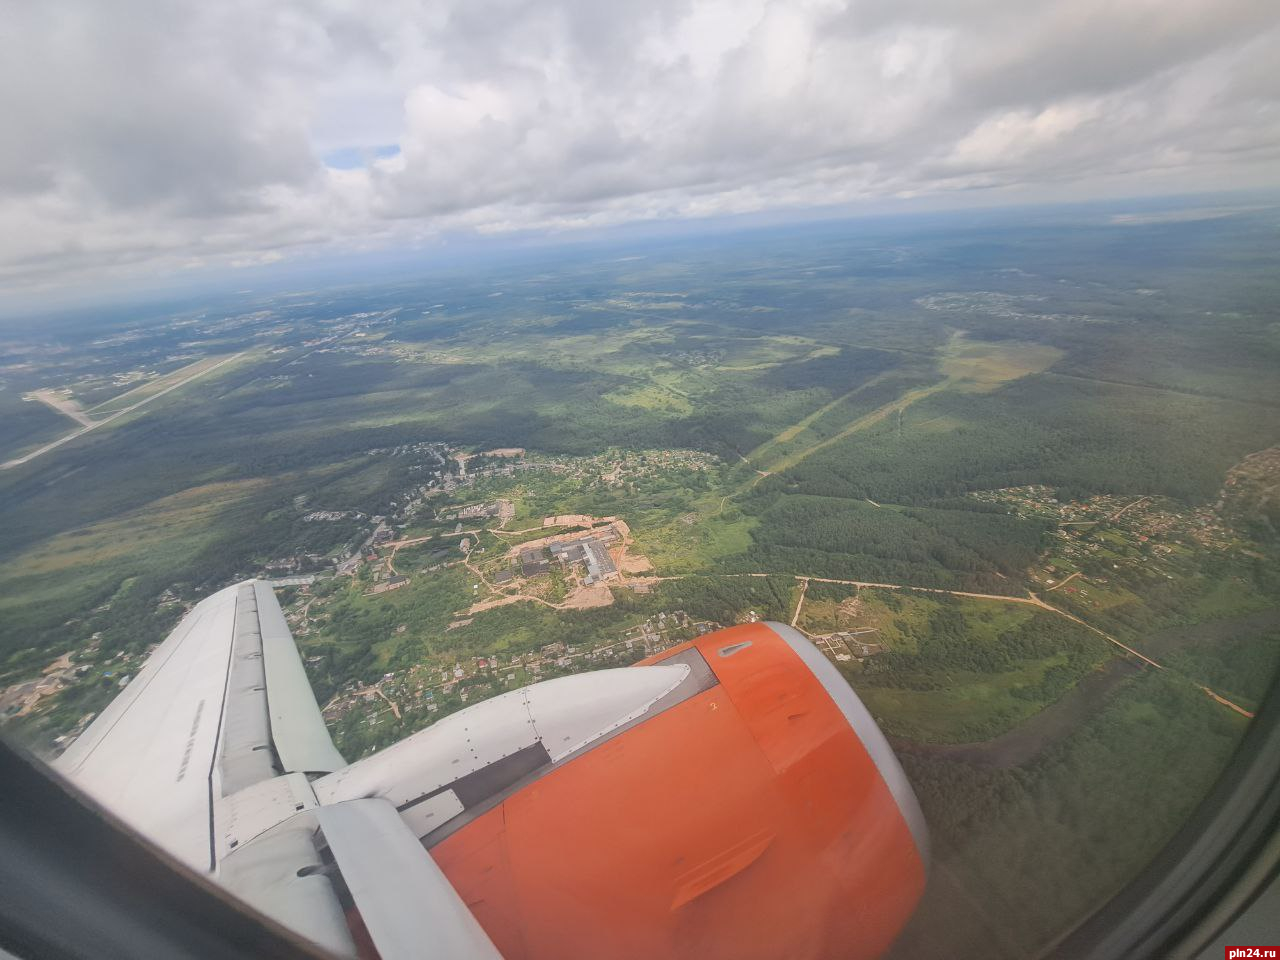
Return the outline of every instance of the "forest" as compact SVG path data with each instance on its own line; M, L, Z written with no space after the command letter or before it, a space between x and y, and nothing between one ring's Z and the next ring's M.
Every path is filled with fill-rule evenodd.
M822 577L1004 593L1020 593L1017 577L1038 553L1047 528L1043 523L985 511L890 508L852 499L778 493L777 489L757 494L743 504L743 511L760 518L760 525L752 531L753 546L744 554L726 561L745 571L796 572Z
M1068 378L1048 373L1017 381L992 394L940 393L907 411L901 423L885 423L847 442L819 453L766 484L795 492L872 499L880 502L922 504L976 490L1033 484L1052 484L1064 499L1082 499L1099 493L1142 493L1163 495L1188 502L1202 502L1214 498L1227 471L1247 450L1264 448L1280 439L1280 416L1266 405Z
M1245 720L1219 708L1192 688L1160 672L1148 672L1129 682L1101 711L1024 767L991 767L948 757L944 750L908 747L899 751L931 828L935 854L930 892L891 955L896 960L922 956L1019 958L1034 952L1115 893L1157 854L1205 797L1244 730Z
M1024 660L1036 660L1067 654L1067 664L1050 671L1049 689L1024 691L1025 696L1052 702L1084 673L1112 655L1112 650L1104 640L1074 623L1041 611L1009 630L985 639L973 632L957 602L944 597L923 628L916 631L913 652L889 651L868 659L859 675L859 684L894 686L927 689L945 684L948 671L999 673Z

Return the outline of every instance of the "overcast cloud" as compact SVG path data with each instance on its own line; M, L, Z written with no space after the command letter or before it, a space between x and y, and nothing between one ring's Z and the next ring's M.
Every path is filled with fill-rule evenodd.
M497 233L792 208L983 189L992 198L1051 196L1062 189L1219 189L1280 181L1280 9L1273 0L649 0L632 4L602 0L327 0L268 3L263 0L3 0L0 4L0 281L12 290L212 266L251 265L310 251L409 245L449 232Z

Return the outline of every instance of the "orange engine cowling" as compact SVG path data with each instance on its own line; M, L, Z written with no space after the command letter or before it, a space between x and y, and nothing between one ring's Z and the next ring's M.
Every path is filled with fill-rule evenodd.
M442 835L425 838L431 854L506 960L565 960L569 958L734 958L871 958L886 951L911 914L924 888L927 865L927 832L916 800L894 755L869 714L833 665L796 631L783 625L756 623L718 631L644 661L695 663L702 679L694 693L626 725L588 750L530 776L496 802Z

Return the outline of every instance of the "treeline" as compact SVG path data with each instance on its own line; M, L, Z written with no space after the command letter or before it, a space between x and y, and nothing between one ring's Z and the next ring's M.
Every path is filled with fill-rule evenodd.
M1194 676L1223 694L1243 701L1246 707L1256 709L1273 689L1280 674L1280 616L1276 616L1272 627L1249 630L1242 625L1223 639L1191 645L1164 657L1167 665L1189 676Z
M178 604L158 605L159 596L170 582L166 576L153 571L126 566L119 569L120 578L107 580L93 589L68 594L63 601L9 607L0 626L0 677L28 675L60 653L83 648L96 634L100 642L99 660L105 660L121 652L140 654L150 645L161 642L177 622L182 609Z
M307 523L302 518L310 507L296 508L293 498L305 494L314 505L376 513L404 486L403 467L393 465L371 475L363 462L329 471L322 477L299 474L230 502L207 520L207 526L193 533L200 545L192 550L176 540L140 542L137 550L123 555L107 570L89 570L81 578L84 582L50 600L24 605L12 604L0 625L0 663L17 654L7 665L15 669L27 666L49 651L84 642L91 632L82 624L99 623L109 644L120 638L118 649L139 648L162 639L170 624L164 616L155 613L162 591L172 587L180 599L194 602L252 572L257 565L273 558L311 552L324 553L356 531L356 521ZM132 580L134 584L105 616L94 615L80 623L67 623L111 598L123 582ZM8 581L18 589L26 581L15 578ZM327 491L333 491L337 503L326 502Z
M684 609L692 618L730 624L754 611L759 619L785 621L789 619L795 580L790 575L764 577L687 577L659 584L655 590L664 609Z

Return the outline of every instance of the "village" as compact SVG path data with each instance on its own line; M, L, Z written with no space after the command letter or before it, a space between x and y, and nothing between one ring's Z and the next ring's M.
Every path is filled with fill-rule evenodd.
M374 597L408 586L412 579L395 566L401 550L426 551L427 562L415 565L412 576L424 576L463 566L476 580L471 604L458 610L449 630L465 628L478 612L510 603L539 603L568 610L606 606L614 602L610 586L650 569L647 559L630 551L630 529L620 518L571 515L542 517L532 529L507 530L516 513L510 498L456 504L451 501L481 481L504 481L533 470L579 481L612 485L674 468L705 470L715 465L715 458L693 451L617 451L586 458L528 458L523 448L511 447L471 452L437 441L366 450L366 457L406 459L414 482L390 500L385 513L370 514L338 504L318 504L301 495L292 502L299 520L309 526L345 524L357 530L342 547L322 553L309 551L279 554L242 573L297 592L297 601L288 609L291 628L300 640L312 634L329 598L313 595L312 588L324 581L359 583L365 596ZM122 689L150 650L138 655L122 653L105 663L98 662L96 639L82 649L56 658L38 677L0 689L0 721L32 714L68 689L90 681ZM678 610L599 650L568 650L537 658L517 668L522 678L537 677L545 670L565 670L582 657L599 658L661 649L677 629L698 629ZM476 671L495 671L496 667L482 659L459 664L462 674L444 682L469 689ZM193 605L168 588L155 601L178 616ZM96 715L90 712L65 737L72 740ZM433 529L421 536L404 535L424 523ZM642 580L633 584L638 591L647 589ZM448 503L435 511L434 502Z
M1245 551L1238 531L1223 517L1223 501L1190 509L1168 498L1103 495L1080 501L1058 500L1052 487L1034 485L971 493L974 500L1005 505L1017 516L1044 520L1054 524L1049 545L1038 562L1026 573L1030 586L1046 596L1059 591L1085 608L1107 602L1106 595L1116 592L1114 582L1133 576L1173 580L1186 573L1190 562L1201 552Z
M302 497L294 502L304 522L318 524L357 520L361 530L333 554L291 553L267 560L254 574L283 586L307 585L326 575L351 576L372 564L380 593L404 584L379 548L412 546L430 539L401 535L417 521L433 513L429 505L438 498L459 496L482 482L510 480L530 471L544 472L569 481L596 483L609 487L678 470L707 471L718 465L717 458L692 450L612 451L590 457L528 457L525 448L514 447L468 452L437 441L366 450L366 456L410 459L408 473L415 475L415 482L392 499L385 514L367 515L357 510L315 506ZM452 535L462 540L477 533L475 521L499 520L502 528L513 518L509 501L496 501L489 505L478 503L442 510L435 519L461 522ZM565 524L548 523L547 527L576 525L564 518Z
M414 575L429 575L448 568L464 567L473 582L473 602L456 612L445 632L463 631L484 611L514 603L536 603L562 610L581 610L613 604L612 586L625 586L628 573L643 573L652 568L645 557L628 552L631 543L630 528L621 518L583 515L550 515L529 529L505 530L516 512L510 500L498 499L442 509L437 520L454 524L454 529L415 538L392 539L385 521L380 522L359 556L362 568L349 567L349 576L367 578L366 597L374 597L407 587L412 580L395 566L401 550L433 549ZM463 657L446 669L423 663L401 672L389 671L377 684L350 683L323 708L326 718L333 722L363 703L375 706L370 723L385 709L398 717L404 707L421 702L431 714L456 690L460 705L521 684L591 666L624 665L713 628L716 624L692 621L683 610L662 611L607 643L581 648L559 642L544 645L537 655L521 655L507 660L494 656ZM312 597L304 584L298 600L288 611L292 631L300 638L311 634L329 599ZM497 543L492 547L478 546L481 532Z
M663 611L624 631L613 640L595 646L577 645L557 641L544 645L538 652L511 657L479 656L459 659L445 669L422 663L407 670L387 672L378 682L366 685L353 680L321 708L326 721L333 724L355 710L360 710L365 724L375 727L391 716L398 720L412 709L423 709L432 719L497 694L530 683L585 670L627 666L690 639L719 628L722 624L695 620L682 610Z
M39 677L12 685L0 691L0 722L28 716L45 703L72 686L93 680L110 685L113 690L123 690L133 677L133 672L143 664L154 648L150 648L139 656L121 651L105 663L100 669L92 662L100 647L100 635L95 634L82 650L62 654L43 668ZM94 711L80 716L73 726L54 739L54 745L59 746L75 739L98 714Z
M414 458L418 482L393 501L388 514L368 516L361 536L337 555L329 573L296 573L309 558L273 563L264 570L275 585L297 587L296 598L285 608L291 630L302 643L321 629L334 594L311 589L321 580L349 583L370 600L405 589L420 580L451 571L464 571L471 586L470 602L456 610L445 630L464 646L467 629L479 613L522 602L563 611L586 610L613 605L615 587L650 592L652 564L634 549L630 526L620 517L562 513L516 521L517 505L507 496L461 502L458 495L486 480L502 481L536 469L569 480L612 486L674 469L708 470L716 459L690 451L620 452L587 458L529 458L521 447L470 453L431 443L368 451L370 455ZM591 644L547 643L539 651L506 658L494 655L464 656L441 666L435 659L385 673L376 683L348 682L322 708L330 724L359 709L370 726L413 710L439 715L513 687L578 670L628 664L721 626L692 619L683 609L658 612L612 638ZM314 510L306 516L322 523L330 512ZM403 623L394 632L403 636L409 625Z
M281 556L248 573L289 589L282 596L290 627L305 655L312 639L333 640L326 615L334 600L352 592L374 602L417 583L419 590L436 591L434 576L450 577L467 588L440 635L457 638L457 650L476 650L469 638L478 616L496 608L524 604L556 611L585 611L614 605L621 591L647 595L659 581L648 558L636 550L630 525L620 517L565 512L530 516L520 496L523 473L537 470L550 476L536 490L559 490L561 483L613 486L674 470L709 470L715 459L689 451L613 452L590 458L529 457L521 447L468 452L438 442L370 450L368 456L407 458L413 482L372 516L345 506L294 500L299 519L307 525L342 524L357 531L337 550ZM1017 516L1048 522L1047 547L1025 575L1033 594L1084 612L1118 602L1129 576L1175 580L1189 571L1204 552L1250 552L1230 520L1233 499L1247 495L1275 472L1276 462L1259 454L1228 477L1219 501L1192 509L1163 498L1103 495L1080 501L1059 500L1050 486L1026 486L971 493L973 500L1004 506ZM556 638L534 651L502 656L489 651L450 657L433 655L407 666L390 664L377 682L348 678L322 706L326 720L335 725L357 710L370 727L415 712L421 724L507 689L575 671L631 663L725 624L693 619L682 609L661 610L613 635L571 645ZM39 677L0 691L0 718L26 715L68 687L91 680L124 687L134 667L131 656L90 667L92 644L85 650L58 658ZM842 603L837 621L819 628L801 613L807 581L802 585L792 621L838 664L862 660L884 651L873 623L863 623L856 596ZM167 590L156 602L179 611L189 605ZM67 736L74 737L94 716L88 713ZM396 627L388 644L410 629L407 622ZM558 496L540 492L540 503L554 503ZM489 496L465 500L472 488Z

